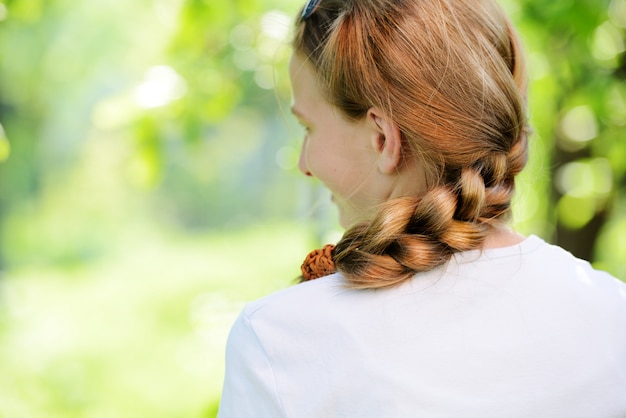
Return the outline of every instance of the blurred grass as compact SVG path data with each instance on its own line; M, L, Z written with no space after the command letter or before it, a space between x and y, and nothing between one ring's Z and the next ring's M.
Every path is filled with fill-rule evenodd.
M311 243L306 241L311 235L300 226L280 224L193 237L150 233L136 233L122 241L111 255L93 264L77 268L39 267L10 272L1 282L0 335L0 417L6 418L215 417L223 375L223 354L229 327L245 302L292 284L299 271L299 264Z

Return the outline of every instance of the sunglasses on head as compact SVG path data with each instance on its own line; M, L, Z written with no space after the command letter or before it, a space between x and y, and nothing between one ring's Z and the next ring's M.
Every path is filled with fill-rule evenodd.
M319 4L321 0L308 0L304 8L301 16L303 20L305 20L309 18L314 12Z

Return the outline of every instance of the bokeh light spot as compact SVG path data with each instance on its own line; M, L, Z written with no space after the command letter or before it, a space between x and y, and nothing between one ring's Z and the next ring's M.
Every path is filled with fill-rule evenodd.
M258 59L255 50L251 49L246 50L236 50L233 54L233 61L236 66L240 69L246 71L254 70L258 64Z
M556 173L556 185L560 192L565 195L569 195L573 197L586 197L592 195L594 186L593 175L590 165L580 162L572 162L562 166Z
M276 40L283 41L288 38L292 18L283 12L274 10L267 13L261 18L261 26L263 33L267 36Z
M610 193L613 187L612 171L609 161L604 158L596 158L596 159L571 162L560 167L555 176L555 185L561 194L578 198L595 197L604 197Z
M273 89L275 83L273 69L270 65L263 65L258 67L255 73L254 78L255 82L260 88L268 90Z
M622 126L626 124L626 92L622 86L614 86L609 92L606 99L607 117L608 122L617 126Z
M609 7L609 15L611 22L615 25L619 27L626 28L626 0L612 0Z
M606 21L596 29L591 41L591 50L594 57L600 61L604 61L614 59L619 54L623 52L625 48L623 39L619 30L610 21Z
M6 6L2 3L0 3L0 21L6 20L6 19L8 15L8 10Z
M137 104L144 108L152 108L164 106L175 100L181 98L186 92L186 84L182 77L178 75L175 70L168 66L162 65L150 68L147 72L144 81L134 90L134 98Z
M557 207L558 218L560 223L567 228L575 230L582 228L594 217L596 208L594 198L582 198L569 195L564 195L559 201Z
M254 40L254 31L249 26L244 24L241 24L236 26L230 31L229 38L231 44L235 49L240 50L246 50L252 48Z
M275 159L276 162L279 167L284 170L292 170L297 166L298 162L299 154L297 150L290 146L286 146L279 149L276 154Z
M592 110L589 106L583 105L574 108L568 111L561 121L560 126L561 131L564 136L571 141L576 142L586 142L591 140L597 136L598 132L598 128L596 118Z

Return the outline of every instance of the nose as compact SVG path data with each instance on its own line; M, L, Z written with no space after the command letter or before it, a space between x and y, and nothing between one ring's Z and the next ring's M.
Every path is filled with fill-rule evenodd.
M301 148L300 154L299 156L298 167L301 172L306 176L312 176L311 172L308 169L306 162L305 154L306 140L305 140Z

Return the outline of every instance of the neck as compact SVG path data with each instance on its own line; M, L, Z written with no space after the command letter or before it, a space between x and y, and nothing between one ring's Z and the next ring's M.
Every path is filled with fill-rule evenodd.
M512 230L508 225L504 224L498 224L500 225L495 225L485 239L483 246L483 249L506 247L518 244L526 238L524 236Z

